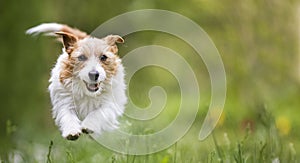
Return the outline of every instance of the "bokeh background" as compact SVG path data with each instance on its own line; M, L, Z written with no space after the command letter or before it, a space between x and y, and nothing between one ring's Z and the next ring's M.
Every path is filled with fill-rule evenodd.
M262 155L257 158L263 161L277 160L296 162L299 158L300 140L300 42L300 2L296 0L254 0L246 1L226 0L222 1L214 0L196 0L182 1L160 0L147 1L135 0L93 0L83 1L75 0L71 1L61 0L46 1L32 0L21 1L13 0L1 0L0 5L0 89L0 160L14 162L43 162L57 160L62 160L66 162L90 162L102 160L113 162L154 162L180 162L189 161L193 162L204 161L232 160L237 162L244 159L255 162L254 152ZM198 133L210 101L210 80L205 65L201 59L190 46L178 38L162 33L150 31L139 32L124 37L126 43L119 46L121 57L131 50L144 45L155 44L171 48L179 53L188 61L195 72L201 89L201 102L197 118L192 128L183 139L169 149L153 155L135 157L118 154L106 149L87 137L83 138L77 142L68 142L62 139L51 117L51 104L47 88L50 71L61 51L62 46L53 39L44 37L32 37L25 35L25 30L35 25L46 22L57 22L74 26L87 32L91 32L102 23L115 16L130 11L149 8L169 10L184 15L199 24L212 39L219 51L224 63L227 79L227 96L224 111L213 135L203 142L197 140ZM136 123L131 129L147 133L161 128L173 119L177 112L179 94L178 84L172 74L162 69L151 67L138 71L129 86L130 96L137 105L144 107L149 104L148 89L155 85L160 85L165 88L168 94L167 112L153 122ZM51 139L55 144L49 146ZM240 149L243 154L239 155Z

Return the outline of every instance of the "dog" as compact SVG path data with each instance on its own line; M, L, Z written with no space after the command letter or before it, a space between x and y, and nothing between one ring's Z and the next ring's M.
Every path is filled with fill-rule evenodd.
M51 101L53 106L52 113L55 123L59 128L63 137L69 140L77 140L82 133L91 134L100 134L104 131L110 131L118 128L118 118L123 114L125 106L127 102L126 92L126 85L124 79L124 68L121 59L117 56L118 50L117 43L123 43L124 39L118 35L109 35L101 39L93 37L82 31L63 24L51 23L44 23L26 30L26 34L32 35L43 34L57 36L63 44L62 54L59 56L55 65L51 72L50 83L48 89L50 93Z

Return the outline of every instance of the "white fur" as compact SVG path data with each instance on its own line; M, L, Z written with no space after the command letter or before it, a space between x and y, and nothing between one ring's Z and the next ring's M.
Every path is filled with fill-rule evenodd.
M73 135L80 134L83 129L88 129L98 134L105 130L111 130L117 128L118 124L117 118L122 115L124 110L124 106L127 100L125 93L126 86L124 80L124 67L120 64L118 68L117 74L112 78L111 84L105 86L105 90L98 96L93 97L85 94L85 87L79 79L73 79L70 84L66 87L59 81L59 74L61 71L61 63L64 57L68 57L68 55L64 52L58 59L56 64L52 71L51 75L49 88L51 99L53 106L53 118L55 119L55 123L59 126L63 137L67 137L69 135Z
M65 51L58 59L56 64L52 71L51 75L49 88L51 99L53 106L53 118L55 119L55 123L59 126L63 137L67 137L69 135L73 135L80 134L83 129L88 129L100 135L101 131L116 129L118 125L118 121L117 118L122 115L124 110L124 106L127 100L125 93L126 86L124 80L124 69L121 63L118 67L117 73L112 79L110 85L106 85L103 92L99 95L94 97L86 95L85 90L86 89L81 80L74 78L66 88L59 80L59 74L61 71L61 63L64 58L69 56Z
M61 31L64 26L64 25L56 23L45 23L41 24L32 28L28 29L26 32L26 34L31 34L36 35L42 33L47 33L47 34L55 32Z
M60 74L63 69L62 65L63 61L68 57L68 55L64 48L62 53L59 57L54 67L51 72L50 84L48 88L50 93L51 101L53 106L52 113L56 124L62 133L62 136L66 138L69 136L79 136L85 128L95 133L100 134L104 131L112 130L118 128L118 117L122 115L124 111L124 107L127 101L127 98L125 92L126 87L124 79L124 69L119 58L117 61L119 63L116 74L112 77L109 83L103 82L107 76L104 70L96 60L100 58L92 56L87 60L85 66L77 72L73 72L73 76L62 83L60 80ZM81 47L88 49L89 53L93 54L101 50L109 56L115 55L105 51L107 46L103 40L89 37L78 42L79 47L85 45ZM89 82L88 73L92 70L97 70L100 74L99 78L97 82L101 83L99 91L94 92L89 92L86 87L83 80ZM26 33L31 34L48 32L59 31L62 25L54 23L49 23L47 24L43 24L29 29ZM98 44L103 45L103 48Z

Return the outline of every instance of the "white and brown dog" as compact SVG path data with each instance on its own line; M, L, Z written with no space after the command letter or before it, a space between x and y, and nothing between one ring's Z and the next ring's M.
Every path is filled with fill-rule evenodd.
M56 125L60 128L63 137L69 140L75 140L79 137L81 133L95 133L99 134L104 131L115 129L118 127L118 117L122 115L127 101L125 91L126 87L124 79L124 69L122 65L121 60L117 55L118 49L115 43L124 43L123 38L117 35L110 35L104 38L100 39L91 36L77 29L65 25L54 23L45 23L26 30L26 34L38 34L42 33L49 34L54 34L62 38L62 42L64 46L62 53L59 57L55 66L52 70L51 75L49 88L53 108L52 112Z

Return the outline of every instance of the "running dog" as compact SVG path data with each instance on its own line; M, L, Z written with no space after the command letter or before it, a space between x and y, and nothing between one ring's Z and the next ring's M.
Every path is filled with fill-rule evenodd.
M44 34L57 36L63 44L62 54L59 56L55 65L51 72L49 89L52 105L53 105L52 114L56 124L59 128L63 137L69 140L77 140L82 133L93 133L100 134L104 131L112 130L118 128L118 117L123 114L127 98L125 93L126 87L124 79L124 69L121 60L117 55L118 51L117 43L124 43L123 38L117 35L109 35L101 39L93 37L77 29L62 24L52 23L45 23L31 28L26 31L26 34L34 35L44 33Z

